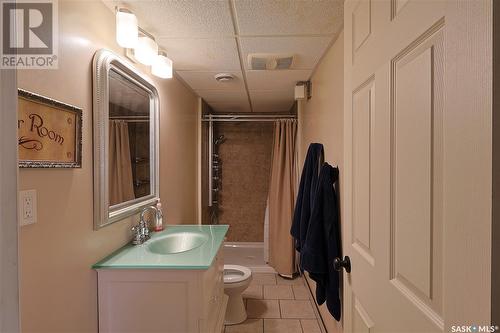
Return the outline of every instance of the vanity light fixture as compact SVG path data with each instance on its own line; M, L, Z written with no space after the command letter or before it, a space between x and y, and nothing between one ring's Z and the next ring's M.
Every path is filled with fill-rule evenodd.
M137 17L129 10L125 8L116 7L116 39L119 46L126 48L133 48L137 46L138 40L138 24Z
M156 42L154 36L138 26L138 21L136 16L128 9L121 7L116 7L116 39L119 46L127 49L127 56L136 60L141 63L147 66L152 66L151 71L153 75L165 79L169 79L173 77L173 64L172 60L168 58L165 52L159 50L158 44Z
M164 51L160 51L154 60L151 71L153 75L165 79L169 79L173 77L173 64L172 60L168 58L166 53Z
M134 55L137 60L141 63L148 66L152 65L158 54L158 46L153 36L145 31L139 27L139 34L138 43L134 50Z

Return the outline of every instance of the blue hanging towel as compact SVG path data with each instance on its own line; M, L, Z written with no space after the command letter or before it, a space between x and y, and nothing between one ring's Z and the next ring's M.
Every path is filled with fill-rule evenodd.
M317 186L319 170L324 160L324 149L322 144L318 143L313 143L309 145L301 176L300 184L295 206L291 230L291 234L295 240L295 248L300 253L306 239L308 226Z
M334 270L333 262L336 257L341 258L341 245L338 204L337 197L334 185L337 182L339 174L338 168L335 168L324 162L320 172L317 189L309 223L306 239L301 252L301 266L316 283L316 297L317 303L321 305L326 301L328 310L338 322L341 317L340 286L340 273Z

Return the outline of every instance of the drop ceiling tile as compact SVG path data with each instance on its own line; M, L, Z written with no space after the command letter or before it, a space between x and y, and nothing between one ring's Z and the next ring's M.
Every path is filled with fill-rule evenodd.
M195 90L196 93L201 97L209 104L211 105L212 103L217 104L240 103L245 104L243 103L248 103L248 99L246 91L243 89L239 90L232 91L222 90Z
M293 101L294 99L294 92L293 88L288 90L250 90L250 96L253 102L254 100L265 101L270 101L277 100L281 101L285 100L289 100Z
M138 17L139 25L157 37L193 38L223 36L234 36L234 28L228 1L184 1L126 0L114 1L104 0L108 7L122 6L128 8Z
M343 0L298 1L294 0L276 1L263 0L243 1L236 0L235 4L237 20L240 35L280 35L337 34L341 31L343 24Z
M207 39L173 39L159 38L158 42L166 51L168 56L173 60L175 71L187 70L198 71L228 71L241 70L235 38Z
M294 60L291 69L313 69L321 58L324 53L328 48L333 39L330 35L326 37L250 37L240 38L242 52L245 68L250 69L248 62L248 54L255 53L289 54L294 56Z
M273 71L247 71L246 74L249 90L286 90L293 91L297 81L305 81L309 79L312 73L312 70L275 70Z
M256 102L252 104L254 112L259 113L288 113L292 107L293 106L293 102L271 102L273 103L268 102L264 103L260 102Z
M326 0L304 1L286 0L280 1L270 0L234 1L236 23L238 27L245 66L248 53L292 53L296 56L295 71L271 72L262 72L246 71L254 107L251 111L247 94L244 87L230 9L231 1L169 1L147 0L103 0L112 11L115 5L121 5L130 9L137 15L141 27L153 34L161 48L165 49L174 63L174 70L202 97L219 112L287 112L293 104L293 87L296 81L306 80L334 37L342 30L343 0ZM240 79L225 86L217 85L212 79L215 72L233 72Z
M204 72L192 71L176 71L177 74L181 76L184 81L194 90L205 90L209 89L216 90L240 90L245 89L244 84L243 77L241 71L237 71L227 72L233 75L234 79L228 82L217 82L214 76L221 72L215 71Z
M250 90L250 97L252 102L253 112L288 112L293 105L294 101L294 93L293 88L289 90Z
M211 103L210 105L215 113L250 113L251 111L250 105L249 104L247 100L246 103Z

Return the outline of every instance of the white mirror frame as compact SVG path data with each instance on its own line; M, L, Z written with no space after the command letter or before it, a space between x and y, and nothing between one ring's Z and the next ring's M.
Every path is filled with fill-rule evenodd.
M151 81L137 70L127 61L111 51L103 49L96 52L93 61L93 128L94 194L94 229L96 230L138 213L145 207L156 204L159 197L159 93ZM109 207L109 161L108 157L109 147L109 74L110 70L116 71L147 91L150 97L150 153L151 195L145 196Z

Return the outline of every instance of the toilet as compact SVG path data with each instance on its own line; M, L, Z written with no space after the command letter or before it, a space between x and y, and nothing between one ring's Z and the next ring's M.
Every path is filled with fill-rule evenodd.
M247 319L247 315L243 300L242 294L248 287L252 279L252 273L250 269L246 267L237 265L224 265L224 292L229 297L225 317L225 325L232 325L241 323Z

